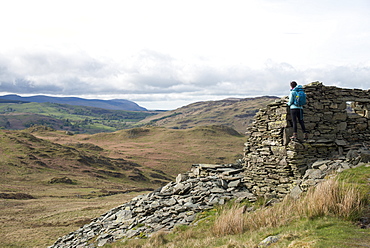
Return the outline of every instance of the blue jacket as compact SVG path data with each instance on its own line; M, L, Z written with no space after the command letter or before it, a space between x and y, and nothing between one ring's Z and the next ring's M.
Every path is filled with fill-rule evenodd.
M304 90L302 86L301 85L297 85L295 88L291 89L289 96L289 100L287 104L290 108L291 109L303 109L303 107L301 106L297 106L293 104L294 102L295 97L298 91Z

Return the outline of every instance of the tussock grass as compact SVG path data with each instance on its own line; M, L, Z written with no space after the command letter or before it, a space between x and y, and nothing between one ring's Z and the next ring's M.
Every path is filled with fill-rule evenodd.
M306 196L300 201L300 207L296 207L300 214L309 218L312 218L330 215L346 219L351 220L356 217L360 213L364 206L364 197L359 190L359 189L353 186L345 186L336 179L330 179L320 184L314 189L310 190Z
M353 186L345 186L336 179L330 179L321 183L314 188L311 188L300 200L294 200L288 196L281 202L271 207L263 208L251 213L244 214L242 207L234 205L228 209L224 209L216 220L213 227L213 233L217 236L223 236L227 235L240 234L246 231L253 231L265 228L274 228L286 225L300 218L306 218L310 219L325 216L331 216L341 218L348 220L353 220L360 214L364 207L364 198L359 189Z
M176 237L175 240L179 241L183 240L196 239L199 234L196 229L190 228L188 227L190 226L184 226L181 228L175 227L175 230L181 230Z
M160 247L164 245L168 242L165 237L166 234L168 234L164 231L160 231L155 233L154 233L151 239L150 246L148 246L148 243L145 247L144 245L145 248L148 247Z
M246 219L244 215L244 207L240 207L234 204L231 208L226 211L225 211L216 219L213 227L213 231L214 235L219 236L223 236L226 234L237 234L242 233L245 231L246 223L245 224Z

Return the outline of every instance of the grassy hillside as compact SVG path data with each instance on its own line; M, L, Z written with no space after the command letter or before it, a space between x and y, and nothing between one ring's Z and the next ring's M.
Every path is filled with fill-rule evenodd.
M52 103L0 103L0 127L7 129L19 130L27 128L33 125L43 125L51 127L55 129L62 130L71 131L79 133L90 133L109 132L132 127L131 125L149 116L156 114L156 112L140 112L117 110L111 110L99 108Z
M185 130L172 130L158 127L138 128L123 130L111 133L69 135L63 132L40 126L36 126L23 131L0 130L0 166L0 247L45 247L53 243L57 238L77 229L91 220L131 199L136 195L146 193L161 186L165 181L172 180L177 174L188 170L193 163L233 163L236 159L241 157L244 138L232 129L220 126L201 127Z
M68 177L72 180L66 184L88 187L95 187L100 184L105 188L109 185L124 186L127 190L137 188L158 186L172 179L172 177L162 172L158 176L164 177L162 181L150 176L154 174L160 173L132 161L121 158L112 158L104 155L104 149L98 146L90 143L73 143L62 145L38 138L30 133L25 131L0 131L1 154L0 163L2 190L8 189L11 191L14 184L18 187L21 185L27 186L28 190L32 189L29 184L30 183L36 187L41 187L55 179Z
M62 120L43 115L28 113L11 113L7 114L0 114L0 129L19 130L20 130L24 129L33 125L46 125L53 128L58 129L68 130L72 130L73 129L69 126L65 126L65 122Z
M239 99L228 99L216 101L211 101L197 102L174 110L161 113L157 115L148 117L140 122L146 124L167 127L167 128L182 129L191 128L196 126L207 125L224 125L234 129L241 133L245 132L246 128L258 110L277 99L277 97L272 97L267 96L262 97Z
M110 158L102 155L103 149L96 145L85 143L81 144L77 143L66 145L62 145L38 138L31 134L27 131L0 131L0 166L0 247L45 247L59 236L91 221L91 219L103 213L140 193L157 188L174 178L158 170L154 170L121 158Z
M111 133L102 133L91 135L82 135L84 134L70 136L59 132L34 132L35 136L61 144L76 143L87 143L97 145L104 148L104 155L114 158L124 158L144 166L161 170L168 174L175 176L190 169L191 165L195 163L233 163L238 159L242 158L243 148L245 137L241 135L233 129L223 126L202 126L184 130L170 129L162 127L142 127L119 131Z

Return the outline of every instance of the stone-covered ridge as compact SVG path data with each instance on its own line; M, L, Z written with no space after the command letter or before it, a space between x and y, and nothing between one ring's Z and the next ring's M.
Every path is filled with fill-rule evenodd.
M183 174L179 174L175 182L171 182L164 186L148 194L135 197L131 201L113 209L72 233L58 239L51 247L55 248L90 247L97 247L124 238L131 238L136 236L145 237L156 231L165 229L170 230L176 225L189 224L196 219L196 214L202 211L213 208L217 204L223 204L228 200L233 199L255 201L257 198L246 189L244 180L243 171L240 165L235 164L223 165L198 164L193 166L190 172Z

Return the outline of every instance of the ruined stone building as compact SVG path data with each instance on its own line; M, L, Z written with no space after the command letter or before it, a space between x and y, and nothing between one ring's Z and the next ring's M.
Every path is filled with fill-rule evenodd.
M315 82L304 86L307 97L307 104L304 108L304 117L306 128L309 132L309 139L301 142L290 141L289 137L292 135L292 126L286 97L281 99L260 110L255 117L254 123L249 127L247 132L248 138L244 150L244 164L249 190L259 195L281 196L287 194L292 187L292 183L301 178L314 162L320 159L337 159L347 155L351 149L366 146L370 141L370 122L369 118L370 102L370 90L346 89L330 86L325 86L321 83ZM301 139L303 135L298 124L298 135Z
M328 171L338 171L338 168L351 167L346 165L348 155L363 148L370 144L369 122L370 96L368 90L348 89L343 89L335 87L329 87L317 82L304 86L307 96L307 104L305 108L305 125L310 132L308 140L297 142L288 139L292 134L292 127L286 98L281 99L260 110L255 117L254 123L248 128L248 135L245 147L244 163L243 168L238 164L219 165L195 164L190 172L178 175L175 182L170 182L166 185L148 194L135 197L130 201L109 211L80 228L58 239L50 248L91 247L98 247L125 238L142 237L163 229L170 230L177 225L191 224L196 218L197 213L212 208L216 205L221 205L232 198L238 201L246 200L250 202L256 201L258 197L273 198L281 198L288 194L293 197L295 191L301 190L304 185L314 185L325 176ZM362 162L370 162L370 153L367 148L368 160ZM312 170L311 178L305 176Z

